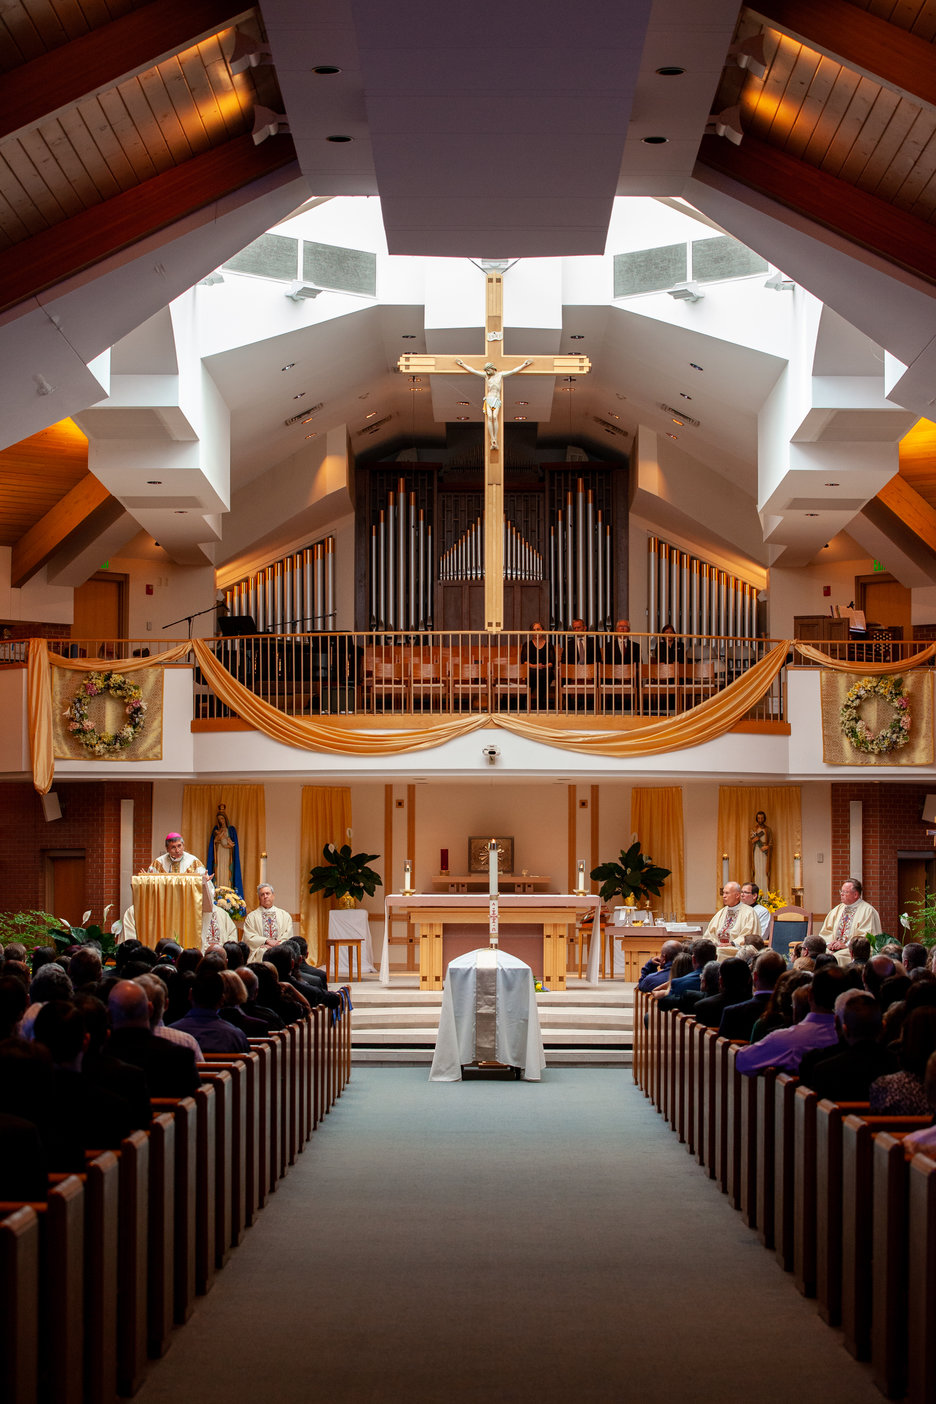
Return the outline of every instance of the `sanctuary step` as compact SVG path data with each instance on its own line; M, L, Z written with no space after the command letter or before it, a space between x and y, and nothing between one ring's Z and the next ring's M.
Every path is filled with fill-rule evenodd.
M632 985L623 981L608 982L596 988L572 978L565 992L544 992L536 997L547 1063L569 1065L630 1066L632 1059L633 1030ZM370 979L350 985L354 1008L351 1062L361 1064L430 1064L436 1040L442 1000L441 993L420 992L417 980L396 978L389 989Z

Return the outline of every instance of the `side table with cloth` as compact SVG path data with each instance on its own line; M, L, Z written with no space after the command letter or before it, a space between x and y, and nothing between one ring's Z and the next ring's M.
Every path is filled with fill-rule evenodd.
M372 973L376 970L373 961L369 921L367 912L362 909L339 909L329 911L328 944L344 940L362 940L361 973ZM338 950L338 979L350 978L350 952L348 947Z
M202 947L203 927L207 926L210 916L203 913L203 888L201 876L186 875L134 875L131 880L137 937L146 946L153 947L163 937L177 941L184 949Z
M462 1066L477 1061L493 1061L520 1068L525 1080L539 1080L546 1064L540 1030L532 971L525 963L503 951L485 947L454 958L448 966L444 984L438 1037L430 1073L431 1081L457 1081L462 1079Z

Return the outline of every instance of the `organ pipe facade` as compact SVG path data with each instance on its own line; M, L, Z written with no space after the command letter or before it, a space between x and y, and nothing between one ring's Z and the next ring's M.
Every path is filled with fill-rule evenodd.
M652 535L648 540L648 633L658 633L670 623L678 634L757 638L757 587Z
M230 614L253 617L259 631L286 633L316 632L335 628L335 540L331 535L273 563L225 589L224 600Z

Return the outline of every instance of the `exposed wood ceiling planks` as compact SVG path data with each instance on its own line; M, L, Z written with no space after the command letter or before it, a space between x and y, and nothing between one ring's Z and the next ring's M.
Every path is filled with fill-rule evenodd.
M75 424L67 419L0 452L0 544L12 546L88 474L87 440Z

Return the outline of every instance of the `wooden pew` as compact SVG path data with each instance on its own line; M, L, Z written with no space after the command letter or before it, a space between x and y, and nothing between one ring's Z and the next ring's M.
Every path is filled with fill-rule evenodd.
M162 1356L168 1347L174 1320L176 1187L176 1118L168 1112L158 1112L149 1129L149 1176L148 1243L149 1281L147 1322L147 1342L149 1355L154 1358Z
M867 1103L835 1103L826 1099L818 1101L816 1109L816 1297L820 1315L831 1325L838 1326L841 1321L842 1244L842 1123L849 1114L862 1115L870 1111Z
M267 1093L266 1101L267 1111L266 1124L261 1146L261 1180L265 1185L267 1195L275 1191L279 1179L286 1167L282 1153L283 1140L281 1132L282 1112L282 1094L280 1074L283 1043L278 1036L272 1034L264 1038L249 1040L250 1049L256 1051L266 1063L265 1074Z
M154 1113L172 1115L174 1128L173 1218L172 1228L173 1248L173 1318L176 1325L184 1324L192 1313L196 1291L196 1241L198 1162L198 1107L193 1096L180 1099L152 1099Z
M846 1349L859 1360L870 1359L873 1304L873 1278L872 1257L874 1241L873 1149L874 1136L882 1132L892 1133L918 1129L928 1124L930 1119L871 1116L866 1118L850 1115L845 1118L842 1128L842 1328Z
M686 1014L676 1011L673 1016L676 1027L675 1039L676 1047L676 1085L674 1095L675 1107L674 1128L681 1143L687 1143L689 1139L689 1110L691 1103L689 1092L692 1062L689 1029L693 1021Z
M738 1205L744 1222L751 1230L758 1227L757 1209L760 1142L760 1129L758 1119L758 1078L736 1073L738 1080L740 1152Z
M778 1262L785 1271L792 1271L794 1263L794 1192L795 1170L795 1135L794 1122L795 1100L798 1078L782 1072L777 1075L774 1096L774 1215L773 1219L774 1249Z
M239 1113L243 1146L242 1164L235 1168L235 1186L238 1174L242 1174L243 1184L234 1191L235 1226L232 1240L239 1243L242 1230L252 1224L261 1205L261 1158L263 1131L266 1121L267 1111L264 1094L268 1089L268 1080L263 1079L261 1067L263 1056L260 1050L254 1049L247 1052L205 1055L206 1064L219 1065L238 1070L243 1082L243 1091L237 1096L236 1105L241 1109Z
M739 1049L747 1045L745 1040L729 1040L727 1048L726 1101L725 1191L733 1208L741 1209L742 1177L742 1112L744 1099L749 1090L746 1085L751 1081L737 1070L736 1062Z
M916 1153L909 1164L908 1233L909 1250L908 1263L909 1300L907 1319L908 1351L908 1399L911 1404L930 1404L936 1395L936 1332L932 1329L936 1315L936 1161L930 1154Z
M908 1380L909 1243L909 1163L903 1144L905 1133L879 1132L873 1139L873 1248L872 1281L873 1309L871 1351L872 1377L880 1390L889 1398L901 1397L906 1393Z
M195 1284L198 1295L206 1295L213 1284L216 1271L216 1210L217 1176L216 1158L217 1122L215 1089L211 1084L203 1080L194 1097L196 1108L195 1241Z
M37 1216L39 1229L38 1309L34 1319L36 1323L55 1323L55 1349L50 1351L46 1331L34 1332L37 1343L35 1371L39 1386L39 1398L51 1404L83 1404L84 1384L84 1239L85 1213L83 1184L77 1175L69 1175L51 1185L46 1203L18 1204L0 1200L0 1216L11 1215L27 1207ZM23 1363L27 1384L33 1373ZM28 1297L30 1286L28 1278L25 1287Z
M149 1134L143 1131L135 1131L123 1141L117 1154L119 1159L118 1270L118 1391L125 1396L134 1394L142 1382L148 1356L148 1252L149 1230Z
M711 1179L715 1177L719 1127L718 1121L717 1092L718 1065L717 1060L718 1031L702 1026L699 1039L701 1117L702 1121L701 1163Z
M210 1172L214 1178L214 1255L216 1268L222 1268L230 1257L233 1235L234 1157L241 1159L243 1148L243 1140L236 1146L233 1133L234 1113L233 1099L234 1087L230 1068L213 1063L202 1063L197 1066L202 1085L209 1085L214 1095L214 1135L207 1148L210 1161Z
M38 1346L39 1328L40 1225L36 1211L29 1204L0 1211L0 1299L4 1304L0 1317L0 1404L37 1404L39 1384Z
M118 1158L112 1151L105 1151L89 1157L86 1171L79 1177L84 1185L85 1223L85 1404L110 1404L117 1398L118 1380L118 1243L120 1183ZM62 1181L66 1176L51 1176L50 1180Z
M757 1162L758 1170L756 1192L756 1222L759 1239L766 1248L771 1249L775 1247L775 1227L774 1223L776 1160L775 1147L776 1119L776 1089L777 1071L772 1067L760 1071L753 1079L756 1085Z

